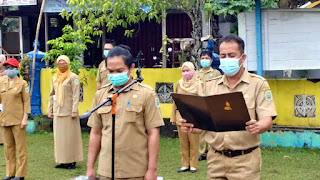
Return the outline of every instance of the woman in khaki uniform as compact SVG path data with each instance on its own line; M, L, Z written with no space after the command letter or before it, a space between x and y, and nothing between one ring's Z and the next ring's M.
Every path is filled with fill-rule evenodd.
M80 92L80 84L78 76L70 71L70 61L68 57L64 55L62 55L57 58L57 66L58 66L56 75L53 76L51 86L51 90L49 99L48 112L48 117L53 119L54 140L55 150L55 157L56 163L60 163L55 167L58 168L74 169L77 162L83 160L82 138L81 135L80 122L78 114L78 107Z
M5 69L3 65L3 64L6 60L6 58L2 53L0 56L0 83L1 81L5 76ZM0 130L0 145L3 145L3 141L2 137L1 133L2 135L1 131L1 127Z
M2 180L23 180L27 175L27 159L26 136L26 128L27 124L28 114L30 114L30 101L29 88L27 82L21 79L16 75L18 74L19 62L15 59L10 57L4 64L6 69L5 71L7 76L1 81L0 86L1 95L0 100L0 108L2 112L0 115L0 125L2 133L4 144L4 148L6 163L6 177ZM16 157L18 162L16 164ZM16 150L17 151L17 158L16 156Z
M177 172L182 172L189 171L195 174L198 161L199 134L192 134L182 133L180 123L181 116L175 104L173 104L172 113L170 121L173 125L177 125L178 133L180 142L180 146L182 154L182 167ZM183 77L178 82L176 86L176 93L186 94L199 95L203 94L202 90L202 86L199 79L196 78L194 65L190 62L185 62L182 66L182 73Z

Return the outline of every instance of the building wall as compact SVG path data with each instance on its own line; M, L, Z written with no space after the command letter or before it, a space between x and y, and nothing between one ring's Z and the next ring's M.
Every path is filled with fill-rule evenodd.
M264 9L262 12L262 36L263 58L263 66L264 70L295 70L316 69L320 69L320 26L319 22L320 16L320 9ZM239 36L243 38L246 44L246 48L245 52L248 56L248 59L245 65L250 71L257 71L256 54L256 34L255 11L245 13L240 13L238 17L239 31Z
M150 85L154 90L157 83L171 83L175 84L181 77L181 70L177 68L160 69L154 68L148 69L142 69L142 75L144 79L143 83ZM79 102L79 113L81 114L91 109L92 102L95 92L96 86L95 75L86 71L87 70L81 70L79 77L83 83L83 75L87 75L87 85L84 85L84 95L83 102ZM51 79L54 74L51 73L53 69L42 69L41 74L41 78L40 82L41 86L41 109L43 114L47 114L47 108L48 104L51 85ZM171 103L162 103L160 107L164 118L170 118L172 105ZM134 78L136 76L134 72Z
M280 125L295 126L318 127L320 126L320 111L316 108L315 116L316 117L295 117L295 104L300 105L297 103L295 103L295 95L310 95L315 96L315 103L320 103L320 82L314 83L305 79L294 79L290 80L278 79L269 79L268 81L270 85L277 110L278 116L274 121L275 124ZM316 104L317 108L319 105Z
M315 102L320 102L320 82L316 83L311 82L304 79L295 80L273 79L269 79L268 81L270 85L277 110L278 116L273 122L278 125L297 126L309 126L313 127L320 126L320 111L316 109L315 117L295 117L295 95L315 95ZM142 69L142 76L146 79L142 82L149 85L155 89L157 83L173 83L174 87L176 83L181 77L181 70L177 68L159 69L153 68L155 69ZM80 115L86 111L91 109L92 100L94 96L96 86L95 75L84 70L82 70L79 77L82 78L84 73L90 77L87 78L88 84L84 86L84 101L79 103L79 107ZM48 99L50 91L52 74L50 69L42 69L41 74L41 108L43 114L47 114ZM172 104L168 103L161 103L161 110L164 118L170 118L171 112Z

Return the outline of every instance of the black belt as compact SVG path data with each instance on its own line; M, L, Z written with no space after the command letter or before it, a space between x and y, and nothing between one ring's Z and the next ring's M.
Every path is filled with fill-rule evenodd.
M233 150L235 151L229 150L223 150L221 151L215 150L215 152L223 155L229 157L235 157L241 155L248 154L250 153L257 148L259 147L257 145L256 147L250 148L246 150Z

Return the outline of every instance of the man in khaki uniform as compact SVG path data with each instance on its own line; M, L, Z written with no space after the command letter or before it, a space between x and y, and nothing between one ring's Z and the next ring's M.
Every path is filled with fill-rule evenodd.
M212 68L211 65L213 60L211 54L211 52L207 51L202 51L200 55L200 64L202 68L197 72L198 76L204 86L206 82L222 74L217 70ZM200 135L199 136L199 156L198 160L201 161L201 160L205 160L207 155L208 149L208 145L205 140L205 135L206 131L202 131Z
M206 85L205 94L210 95L233 92L239 91L242 92L246 103L251 120L246 123L246 131L218 132L207 132L206 136L206 140L211 147L208 154L208 179L245 179L256 180L260 179L261 163L261 154L259 146L261 142L260 134L272 128L272 121L277 115L270 88L265 78L250 73L242 66L247 57L244 53L244 43L242 39L233 35L229 35L222 40L220 46L220 68L225 74L209 81ZM191 133L200 133L201 129L193 128L192 124L188 123L182 119L183 131Z
M0 56L0 83L3 78L4 76L5 78L5 69L3 65L3 64L6 60L6 58L2 53ZM2 137L1 133L2 135L1 131L1 127L0 130L0 145L3 145L3 141Z
M96 79L97 83L96 90L100 89L103 86L109 83L108 76L107 77L108 72L106 67L106 63L105 59L110 51L116 44L114 40L111 40L107 39L104 46L104 50L103 54L104 58L100 64L99 65Z
M117 98L115 128L115 179L144 180L155 180L157 176L157 161L159 149L159 127L164 125L160 109L160 103L156 94L151 87L140 83L136 83L122 93ZM100 155L97 173L103 179L111 179L111 160L112 118L111 106L103 106L92 114L89 119L88 124L91 128L89 143L87 169L87 176L96 177L94 165L100 151ZM131 75L134 69L133 58L130 52L125 47L117 46L110 51L107 59L108 75L111 83L104 86L96 92L93 102L93 107L103 102L106 98L110 96L115 89L120 89L130 83L133 79Z
M30 104L30 99L28 83L17 76L19 66L19 62L15 58L10 58L3 64L7 68L6 73L7 74L0 84L1 97L0 108L3 111L0 114L0 125L2 133L4 144L4 148L6 163L6 177L2 180L23 180L27 175L27 158L26 135L26 130L28 115L31 111ZM17 152L17 159L16 156L16 150Z

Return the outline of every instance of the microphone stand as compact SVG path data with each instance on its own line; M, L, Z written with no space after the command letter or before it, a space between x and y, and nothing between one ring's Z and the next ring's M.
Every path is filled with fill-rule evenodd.
M134 84L140 82L140 83L144 80L142 76L141 75L141 70L139 69L137 69L136 74L137 74L137 78L132 81L120 90L115 90L112 94L111 96L110 96L103 102L91 110L84 113L83 113L80 117L81 120L89 118L92 113L104 105L112 105L112 147L112 153L111 172L111 179L114 180L114 165L115 147L115 122L116 108L117 98L121 93Z

